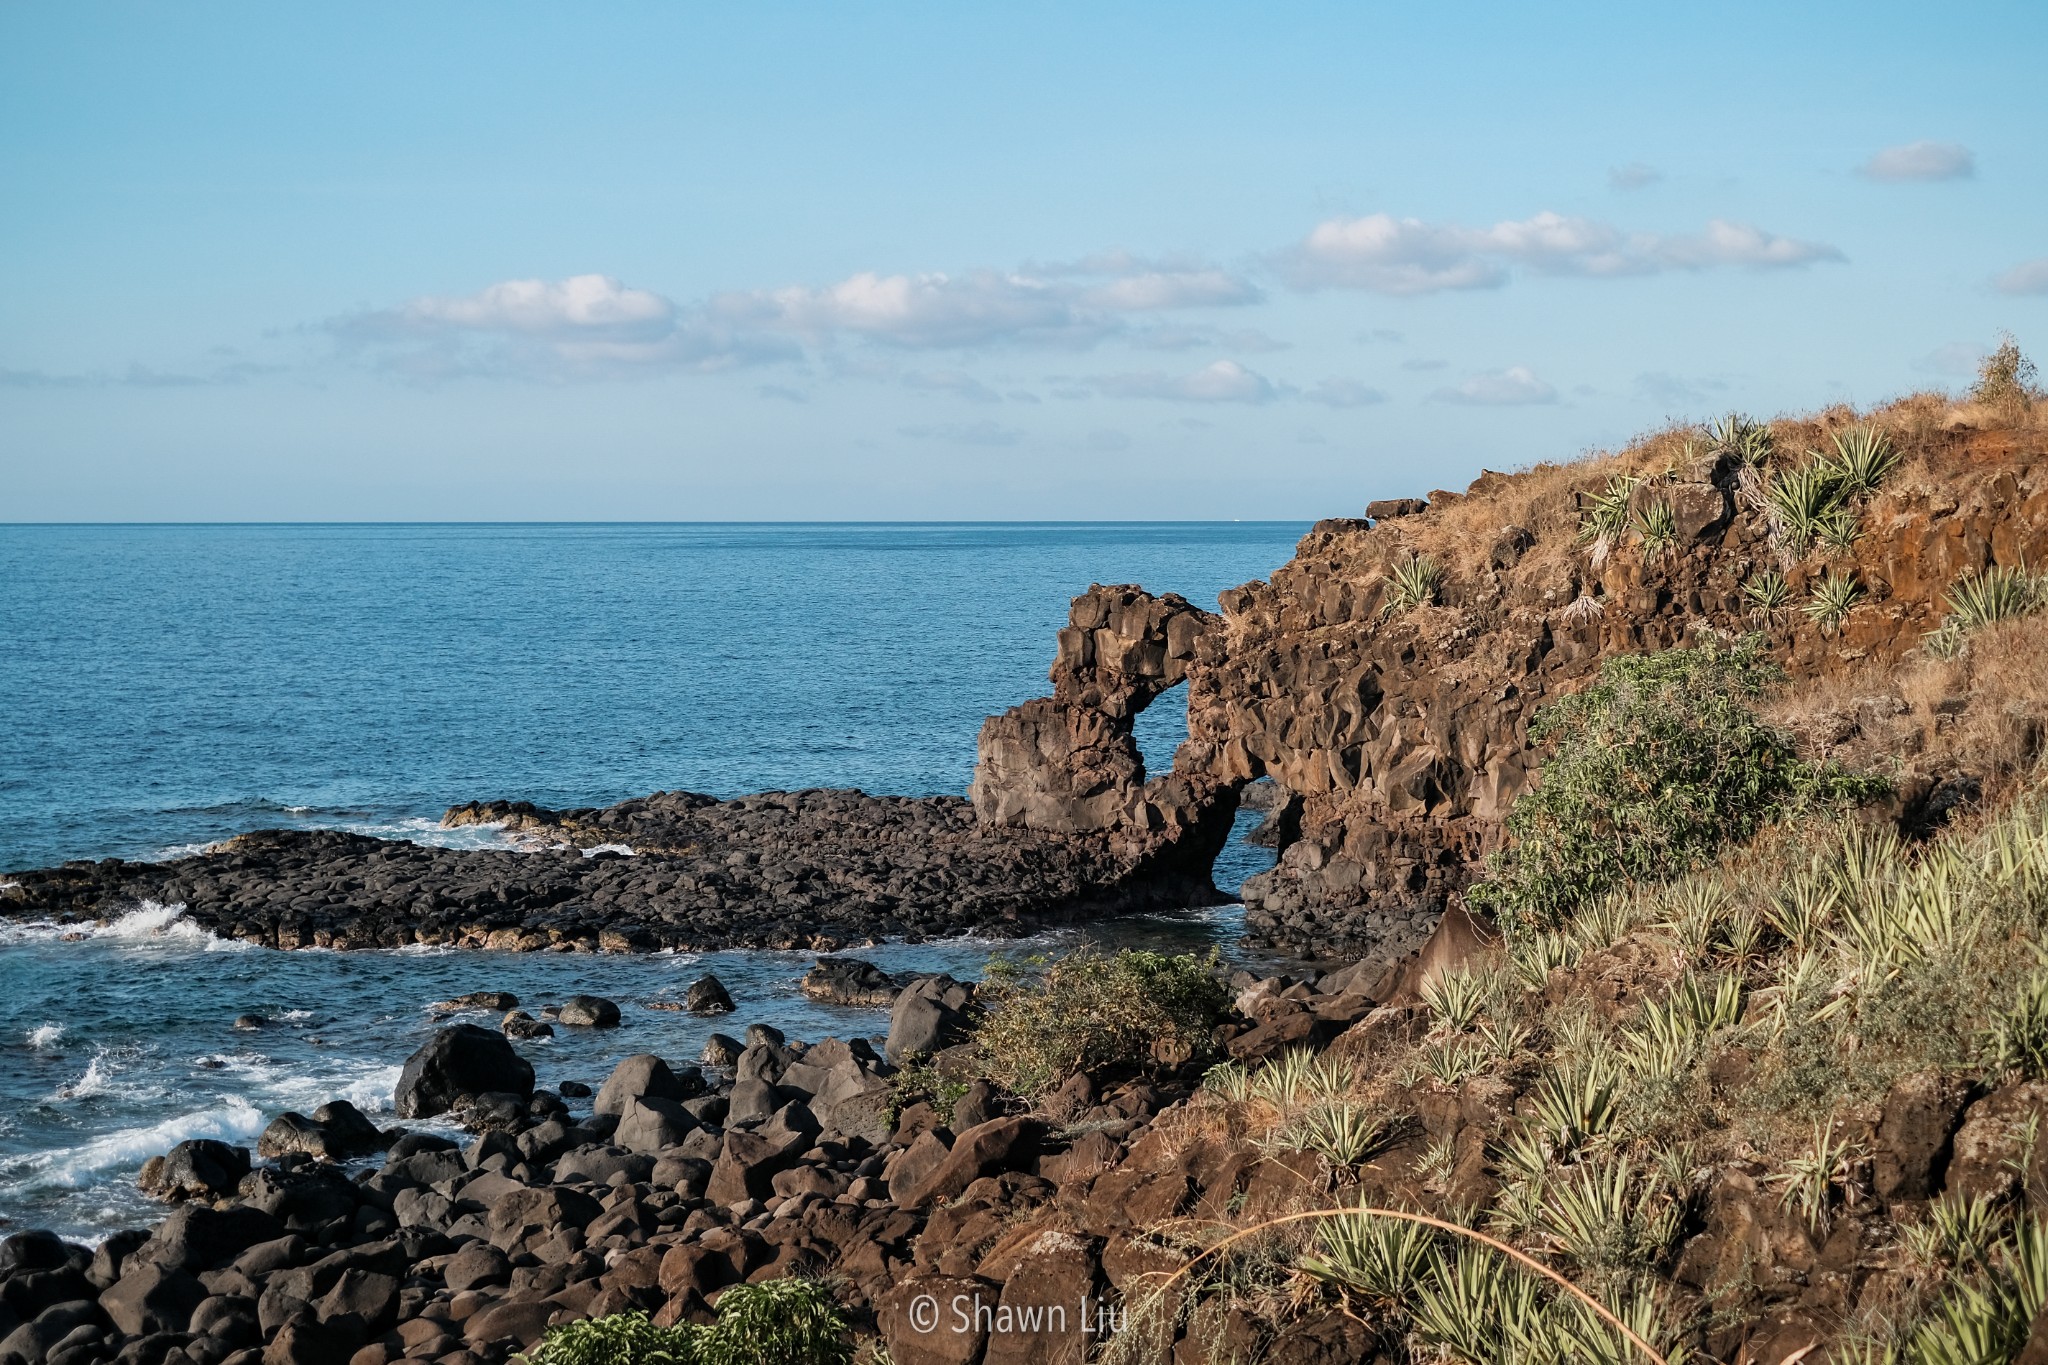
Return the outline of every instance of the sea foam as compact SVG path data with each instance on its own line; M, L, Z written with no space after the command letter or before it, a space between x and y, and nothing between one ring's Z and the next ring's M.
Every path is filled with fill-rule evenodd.
M65 1032L65 1025L53 1022L47 1022L27 1032L27 1040L30 1047L38 1050L54 1047L62 1038Z
M146 1125L116 1130L99 1138L56 1152L35 1153L8 1163L9 1184L75 1187L93 1182L100 1173L113 1169L138 1167L151 1156L161 1154L182 1141L205 1138L244 1142L262 1130L263 1113L238 1095L219 1096L205 1108Z

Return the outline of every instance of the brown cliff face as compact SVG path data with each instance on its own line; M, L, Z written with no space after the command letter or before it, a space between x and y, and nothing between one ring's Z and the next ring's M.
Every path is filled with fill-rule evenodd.
M1757 492L1757 474L1727 456L1706 457L1679 432L1662 433L1615 456L1480 478L1464 492L1377 506L1382 518L1319 522L1272 578L1222 593L1220 617L1131 587L1090 589L1061 635L1054 694L991 719L983 729L973 797L982 822L1052 831L1106 830L1132 845L1201 857L1245 782L1270 776L1298 803L1278 865L1243 889L1253 936L1273 946L1328 956L1403 950L1419 940L1500 840L1504 815L1538 763L1526 736L1535 709L1592 676L1605 656L1680 646L1702 633L1764 631L1794 681L1849 674L1903 658L1940 620L1957 576L1993 565L2048 564L2048 462L2040 427L1945 431L1930 400L1911 400L1871 415L1906 457L1875 493L1856 500L1859 532L1846 550L1790 554ZM1131 735L1131 716L1184 676L1191 732L1169 776L1146 778ZM1636 529L1603 548L1580 540L1587 509L1617 474L1643 479L1628 500L1638 520L1671 510L1669 542L1646 545ZM1812 420L1775 422L1773 471L1791 467L1855 418L1844 408ZM1418 553L1439 563L1445 574L1434 604L1389 611L1389 571ZM1824 626L1803 608L1827 575L1852 575L1863 593L1844 619ZM1783 575L1790 596L1780 611L1759 615L1743 587L1770 571Z

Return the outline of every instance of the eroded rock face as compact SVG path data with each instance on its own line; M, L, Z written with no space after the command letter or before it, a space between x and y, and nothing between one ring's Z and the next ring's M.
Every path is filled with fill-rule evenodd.
M1394 955L1417 946L1502 836L1504 817L1538 765L1527 732L1537 708L1592 678L1604 658L1765 630L1788 673L1803 679L1902 656L1939 622L1957 576L1995 564L2039 564L2048 554L2048 485L2039 455L2003 439L1945 451L1935 478L1902 478L1860 508L1862 530L1849 557L1787 556L1738 468L1726 459L1694 461L1640 483L1629 503L1638 514L1670 509L1670 543L1647 550L1636 536L1606 548L1580 543L1581 511L1614 471L1594 466L1481 477L1465 492L1375 504L1376 518L1318 522L1273 577L1222 593L1219 615L1131 586L1095 587L1076 600L1051 673L1055 692L990 719L982 730L972 799L986 826L1105 836L1136 864L1185 876L1219 848L1241 787L1264 776L1280 784L1277 867L1246 882L1247 923L1256 941L1318 956ZM1168 775L1146 774L1130 730L1135 713L1184 680L1190 732ZM1437 559L1446 572L1435 604L1387 611L1388 570L1417 552ZM1865 595L1839 626L1825 631L1797 608L1828 572L1853 573ZM1742 586L1765 569L1784 574L1791 606L1758 620Z

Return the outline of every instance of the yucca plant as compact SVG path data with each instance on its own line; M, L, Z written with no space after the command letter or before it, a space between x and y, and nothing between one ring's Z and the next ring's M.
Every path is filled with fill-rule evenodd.
M1507 962L1517 981L1528 990L1539 991L1544 989L1553 970L1570 968L1576 965L1582 954L1581 948L1565 933L1546 930L1535 930L1514 936L1507 941Z
M1668 502L1658 501L1648 505L1634 518L1635 528L1640 538L1646 555L1652 554L1672 548L1676 542L1676 520L1674 510Z
M2036 972L2025 979L2014 991L2009 1001L1992 1013L1986 1032L1983 1049L1989 1063L2000 1070L2014 1072L2027 1079L2048 1078L2048 972Z
M1352 1088L1353 1074L1350 1066L1340 1058L1301 1047L1288 1052L1266 1064L1250 1079L1250 1093L1284 1109L1306 1102L1340 1098Z
M2009 1238L1999 1241L1980 1273L1955 1279L1931 1315L1913 1332L1906 1345L1906 1359L1914 1365L1982 1365L2012 1361L2026 1344L2032 1321L2048 1300L2048 1233L2038 1219L2030 1216L2022 1220Z
M1849 555L1861 533L1861 521L1851 508L1845 505L1835 507L1818 519L1815 531L1816 539L1826 549L1838 555Z
M1250 1072L1241 1062L1229 1061L1210 1068L1204 1073L1202 1081L1203 1089L1227 1101L1242 1102L1252 1094L1252 1078Z
M1290 1120L1271 1140L1276 1149L1320 1152L1336 1166L1352 1166L1369 1158L1384 1147L1393 1130L1384 1115L1361 1104L1327 1101L1313 1104Z
M1781 1202L1798 1212L1812 1229L1823 1229L1830 1220L1838 1192L1844 1197L1854 1197L1857 1175L1864 1156L1861 1147L1845 1136L1837 1137L1831 1121L1815 1124L1813 1144L1807 1152L1786 1162L1784 1171L1771 1179L1782 1186Z
M1820 533L1824 519L1842 503L1844 493L1835 470L1824 459L1810 458L1805 464L1782 472L1770 479L1763 489L1763 499L1780 543L1795 555L1804 555Z
M1762 625L1781 618L1789 606L1792 594L1791 587L1783 575L1774 570L1767 570L1743 583L1742 590L1744 597L1750 604L1750 618L1755 624Z
M1680 1210L1652 1178L1644 1178L1625 1155L1583 1163L1566 1171L1549 1185L1534 1229L1552 1250L1585 1269L1603 1274L1646 1268L1659 1260L1678 1232Z
M1946 1198L1932 1202L1923 1221L1900 1228L1902 1240L1911 1254L1923 1265L1965 1269L1988 1262L2001 1237L2006 1220L2005 1213L1991 1196L1979 1195L1966 1198Z
M1486 1050L1471 1040L1455 1038L1423 1049L1420 1059L1422 1071L1447 1088L1455 1088L1470 1076L1481 1074L1486 1070L1488 1059Z
M1760 468L1768 464L1773 452L1773 440L1768 427L1737 413L1731 413L1707 427L1707 448L1710 454L1729 454L1749 466Z
M1387 570L1387 592L1383 614L1390 615L1433 604L1437 601L1445 577L1443 567L1430 556L1412 552L1405 560L1398 561Z
M1863 424L1833 434L1835 455L1831 463L1841 484L1849 494L1871 494L1896 469L1902 458L1885 433L1871 424Z
M1545 1072L1532 1092L1532 1120L1556 1152L1575 1153L1610 1132L1620 1111L1616 1093L1621 1078L1617 1062L1603 1054L1594 1054L1569 1067L1553 1067Z
M1820 932L1830 924L1841 905L1841 884L1837 878L1826 876L1816 867L1793 874L1778 884L1765 901L1764 914L1773 929L1796 949L1803 950L1817 942Z
M1965 634L2000 621L2028 615L2040 609L2045 604L2042 583L2024 569L2011 566L1995 566L1978 573L1966 574L1957 580L1948 593L1949 621Z
M1492 989L1491 979L1463 968L1441 972L1426 980L1419 993L1440 1028L1456 1032L1470 1031L1485 1011Z
M1316 1250L1299 1262L1302 1269L1384 1309L1401 1309L1429 1275L1437 1234L1423 1225L1361 1214L1324 1221L1317 1230Z
M1415 1287L1410 1307L1417 1332L1424 1341L1469 1362L1491 1362L1505 1359L1507 1322L1524 1321L1540 1311L1535 1288L1528 1278L1504 1266L1492 1257L1475 1253L1453 1256L1439 1250L1433 1251L1429 1271Z
M1808 601L1802 605L1802 610L1825 632L1834 632L1865 594L1853 571L1841 572L1832 570L1812 588Z
M1627 530L1630 520L1630 503L1634 492L1643 480L1630 475L1615 474L1601 492L1592 495L1582 512L1578 541L1593 546L1593 560L1596 565L1603 562L1608 552Z

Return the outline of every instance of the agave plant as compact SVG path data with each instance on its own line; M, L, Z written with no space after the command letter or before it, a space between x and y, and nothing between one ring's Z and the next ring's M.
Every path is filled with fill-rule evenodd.
M1362 1214L1323 1221L1317 1231L1317 1250L1300 1260L1301 1269L1385 1308L1400 1308L1424 1281L1430 1270L1437 1235L1424 1225Z
M1803 556L1820 535L1828 516L1842 504L1845 494L1834 467L1817 456L1770 479L1763 491L1763 499L1777 538L1792 554Z
M1608 552L1629 527L1631 496L1643 480L1629 475L1617 474L1610 479L1605 489L1593 495L1583 511L1578 537L1579 542L1593 545L1594 564L1603 562Z
M1815 530L1816 539L1823 547L1837 554L1849 554L1861 533L1861 523L1854 511L1846 505L1838 505L1819 518Z
M1644 1266L1658 1259L1677 1234L1680 1209L1654 1178L1643 1178L1627 1156L1581 1163L1550 1183L1534 1229L1553 1251L1590 1270L1608 1272Z
M1733 456L1749 466L1761 468L1768 463L1773 452L1772 437L1767 426L1736 413L1730 413L1724 418L1709 424L1707 431L1707 449L1710 454Z
M1634 519L1635 528L1640 537L1646 555L1670 549L1676 544L1676 519L1674 510L1668 502L1658 501L1647 505Z
M1993 1012L1986 1033L1984 1050L1989 1061L2001 1070L2010 1070L2030 1079L2048 1076L2048 973L2035 973L2022 982L2007 1004Z
M1910 1253L1924 1265L1966 1268L1988 1262L2001 1239L2006 1213L1992 1197L1982 1194L1966 1198L1945 1198L1929 1204L1924 1221L1901 1228L1902 1239Z
M1762 625L1780 618L1789 606L1792 594L1790 586L1783 575L1774 570L1767 570L1743 583L1742 590L1744 597L1750 604L1750 618L1755 624Z
M1865 424L1834 433L1833 440L1835 454L1831 463L1842 486L1850 494L1867 494L1874 491L1897 467L1902 458L1885 433L1874 426Z
M1436 603L1445 577L1442 565L1429 556L1411 552L1407 558L1391 566L1387 572L1387 595L1382 614L1389 615Z
M1272 1142L1276 1148L1320 1152L1336 1166L1354 1165L1369 1158L1385 1145L1393 1130L1384 1115L1361 1104L1323 1100L1300 1113L1277 1133Z
M1916 1365L1961 1365L2014 1360L2025 1347L2032 1321L2048 1300L2048 1229L2030 1215L1994 1247L1982 1274L1954 1280L1933 1313L1918 1326L1907 1343L1907 1358Z
M1227 1101L1238 1102L1246 1100L1252 1093L1251 1074L1240 1061L1228 1061L1212 1067L1204 1073L1202 1080L1203 1089Z
M1807 1152L1786 1162L1784 1171L1771 1179L1782 1186L1781 1203L1799 1213L1811 1228L1823 1229L1831 1218L1838 1191L1851 1199L1857 1190L1857 1177L1865 1153L1848 1137L1837 1137L1831 1121L1815 1124L1813 1144Z
M1489 978L1465 969L1440 972L1423 983L1419 993L1439 1027L1455 1032L1467 1032L1476 1024L1488 1005L1494 983Z
M1949 620L1962 632L1974 631L2002 620L2028 615L2041 609L2048 594L2042 582L2023 569L2009 566L1995 566L1979 573L1963 575L1952 586L1948 594Z
M1556 1152L1573 1153L1607 1134L1620 1114L1617 1093L1621 1076L1617 1064L1605 1057L1585 1057L1569 1068L1555 1067L1545 1072L1532 1092L1534 1124Z
M1800 608L1826 633L1833 633L1865 594L1853 571L1844 572L1832 570L1810 590L1809 600Z

